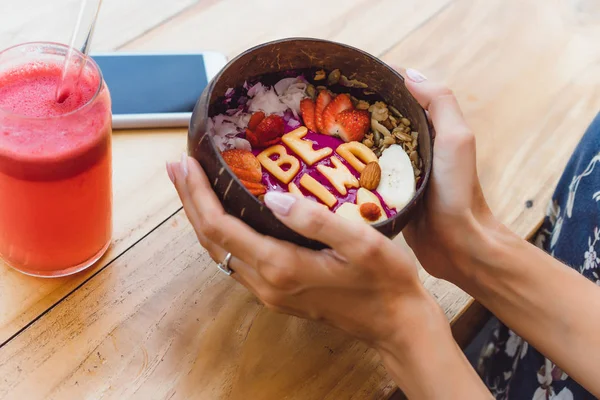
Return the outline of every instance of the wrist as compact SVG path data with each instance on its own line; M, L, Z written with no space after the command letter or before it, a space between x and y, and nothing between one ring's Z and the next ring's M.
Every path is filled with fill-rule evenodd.
M495 218L492 214L488 213L482 217L469 216L458 231L459 243L451 254L451 259L453 275L450 281L475 297L491 276L495 274L494 267L499 259L503 258L508 252L523 244L524 240L512 232Z
M390 353L396 354L399 350L402 354L408 354L407 352L415 343L415 332L436 332L451 336L452 335L448 321L442 309L422 285L409 295L403 295L401 299L394 308L393 320L392 323L395 328L392 333L385 337L381 337L373 343L373 347L382 355Z

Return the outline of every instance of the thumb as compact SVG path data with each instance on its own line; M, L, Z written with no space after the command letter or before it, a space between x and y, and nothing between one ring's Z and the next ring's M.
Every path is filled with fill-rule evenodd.
M406 69L405 74L406 78L405 83L406 87L423 108L428 111L432 123L436 131L436 137L440 139L445 136L464 136L462 135L471 136L471 131L466 122L457 100L452 91L443 85L428 80L425 75L413 69Z

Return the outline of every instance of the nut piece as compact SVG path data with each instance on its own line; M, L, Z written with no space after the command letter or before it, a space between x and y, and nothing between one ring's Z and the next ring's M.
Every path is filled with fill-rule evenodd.
M324 70L320 70L316 72L314 79L316 81L322 80L326 78L326 72Z
M339 82L341 74L340 70L338 69L333 69L335 70L331 71L328 77L328 84L331 85L335 85Z
M377 162L369 162L366 166L362 172L360 176L360 186L368 190L375 190L378 186L380 182L381 178L381 168Z
M374 221L378 220L381 216L381 211L380 207L376 204L371 202L361 204L359 210L362 217L369 221Z
M368 110L372 113L372 119L373 119L379 122L382 122L388 119L389 115L388 108L386 104L380 101L379 101L371 105Z

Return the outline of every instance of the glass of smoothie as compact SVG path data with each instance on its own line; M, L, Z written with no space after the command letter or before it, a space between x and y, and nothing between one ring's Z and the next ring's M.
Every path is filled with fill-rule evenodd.
M56 101L56 92L68 46L52 43L26 43L0 52L0 256L8 265L26 274L43 277L55 277L73 274L94 264L104 253L110 245L112 229L111 100L99 68L93 60L80 53L75 54L76 62L84 65L76 87L62 104Z

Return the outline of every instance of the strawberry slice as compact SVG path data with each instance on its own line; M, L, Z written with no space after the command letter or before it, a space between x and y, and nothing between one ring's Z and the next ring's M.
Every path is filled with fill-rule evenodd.
M353 109L353 105L350 96L346 94L339 94L332 101L323 111L323 130L321 133L332 136L340 136L340 127L336 120L337 115L344 111Z
M260 123L265 117L265 113L261 111L256 111L258 112L253 113L249 121L248 125L248 129L254 131Z
M303 99L300 103L300 109L304 124L308 129L314 132L318 132L316 125L315 114L315 103L312 99L306 98L308 99Z
M260 144L259 140L255 134L250 129L246 129L245 131L246 135L246 138L250 143L253 148L256 147L260 146Z
M336 118L336 125L339 137L346 142L357 141L361 141L370 128L370 117L368 112L363 110L358 110L348 109L338 114Z
M326 90L322 90L319 94L316 101L315 112L315 124L317 129L319 133L324 133L323 114L325 108L332 102L332 97L330 93Z
M254 131L254 133L260 143L264 144L273 142L275 140L280 138L284 134L285 126L285 122L281 116L275 115L270 115L261 121L258 125Z

